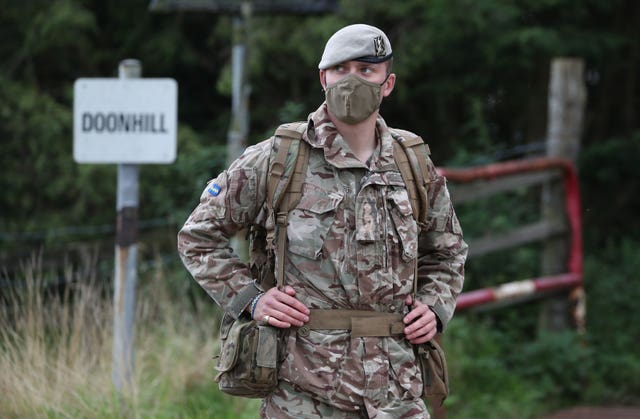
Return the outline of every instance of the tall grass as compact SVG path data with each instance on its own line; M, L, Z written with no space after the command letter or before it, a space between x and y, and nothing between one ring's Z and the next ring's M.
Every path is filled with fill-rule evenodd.
M217 350L216 336L219 312L182 268L171 274L164 272L160 261L139 280L137 303L134 386L119 397L111 381L113 323L110 278L100 281L92 267L68 268L64 274L72 285L56 292L42 292L50 276L43 270L37 258L23 268L22 288L0 295L0 418L27 417L70 418L257 418L258 401L224 396L217 389L211 357ZM587 260L585 274L588 310L587 333L583 337L571 331L559 334L538 334L535 327L538 309L536 301L491 312L458 314L450 324L443 340L449 363L453 392L445 403L449 416L458 419L491 418L536 418L560 408L577 405L640 405L640 356L636 348L640 337L640 323L630 321L640 296L640 288L633 281L640 267L640 241L624 240L607 247Z
M60 415L65 416L60 407L74 399L80 404L84 393L102 393L108 386L108 365L105 361L108 356L111 338L107 330L111 311L107 300L102 299L96 286L94 277L90 277L59 294L46 296L43 290L47 280L42 274L39 260L34 259L24 267L23 287L9 291L0 313L0 389L0 416ZM72 273L68 271L65 276L72 277Z
M121 394L116 392L112 383L112 351L113 311L110 287L98 282L94 269L66 270L65 277L70 284L61 291L44 292L47 276L36 257L23 268L22 287L5 294L0 313L0 417L59 417L64 418L91 417L217 417L222 418L255 417L259 402L232 399L217 392L211 358L216 350L216 312L207 304L194 305L170 288L170 282L159 269L140 282L137 300L135 355L135 371L132 386Z

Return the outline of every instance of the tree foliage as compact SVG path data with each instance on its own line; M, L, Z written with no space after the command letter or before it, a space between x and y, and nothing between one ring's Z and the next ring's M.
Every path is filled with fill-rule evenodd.
M342 0L337 14L319 16L257 15L250 18L248 47L251 90L251 144L267 137L280 122L304 118L324 99L315 69L325 41L338 27L355 22L368 22L386 30L394 47L394 71L399 75L395 93L383 105L383 113L389 124L420 132L430 143L437 164L469 164L497 159L511 149L542 141L546 134L546 105L549 64L553 57L567 55L585 58L589 96L583 143L586 150L613 137L637 144L640 73L640 4L629 0L525 0L514 2L499 0L407 0L400 2ZM145 77L174 77L179 83L179 156L176 165L143 167L141 195L141 218L152 218L184 213L194 202L205 180L221 170L230 112L232 17L201 12L152 13L148 9L149 1L33 0L25 2L6 2L0 17L0 118L2 186L0 230L4 232L40 231L79 222L93 224L113 221L115 174L114 167L76 164L72 159L72 128L73 81L80 77L115 77L119 60L130 57L141 59Z
M585 349L575 336L543 338L534 345L522 343L536 328L531 306L505 312L481 326L465 317L453 332L449 348L461 363L452 372L467 395L476 396L467 386L483 391L469 402L452 397L448 403L461 418L481 415L538 414L552 397L574 397L583 388L594 402L637 402L640 362L632 351L638 339L638 328L616 329L633 309L638 295L631 282L637 266L640 197L640 114L640 2L629 0L414 0L340 0L337 14L318 16L256 15L249 20L250 143L267 138L279 123L306 118L324 99L316 69L326 38L343 25L362 22L380 26L390 37L394 52L394 72L399 76L394 93L381 107L388 124L418 132L429 142L436 165L468 165L531 155L546 135L549 62L556 56L573 56L585 59L588 101L579 163L587 255L586 274L590 308L588 322L590 345ZM67 227L111 225L115 222L115 166L76 164L72 156L73 83L79 77L116 77L118 63L127 57L142 60L144 77L173 77L179 84L178 158L174 164L142 166L140 181L140 219L166 219L178 226L195 204L206 181L224 168L227 131L230 120L232 17L201 12L150 13L148 0L32 0L0 2L0 217L0 257L22 240L30 247L65 239L48 232ZM520 203L526 197L517 191L511 200L498 203L479 201L459 212L472 224L463 226L468 233L505 230L539 212ZM535 249L523 248L513 255L493 254L469 276L492 273L493 284L535 275L539 268ZM508 397L491 396L498 393L509 387ZM469 342L476 351L469 355Z

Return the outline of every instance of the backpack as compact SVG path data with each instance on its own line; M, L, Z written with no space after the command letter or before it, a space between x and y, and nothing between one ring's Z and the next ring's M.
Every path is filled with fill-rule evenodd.
M279 234L280 229L286 229L289 212L295 208L301 198L311 146L301 138L307 127L307 122L294 122L279 126L274 133L274 141L267 178L267 193L266 204L271 221L267 223L266 229L251 228L250 234L250 265L255 278L259 278L260 285L265 289L275 285L282 286L285 256L286 234ZM408 131L390 128L389 131L394 139L393 148L394 159L407 189L409 196L414 218L417 223L419 232L427 226L427 211L428 205L427 184L431 181L426 160L430 153L428 146L420 137ZM278 267L273 266L274 256Z

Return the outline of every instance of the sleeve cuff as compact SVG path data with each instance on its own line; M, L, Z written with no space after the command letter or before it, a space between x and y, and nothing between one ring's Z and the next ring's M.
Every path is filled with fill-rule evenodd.
M445 326L442 320L444 318L445 314L445 313L441 306L435 305L430 305L429 307L435 315L436 316L437 324L437 331L441 334L444 330L444 326Z
M263 291L258 288L254 281L252 283L245 287L242 291L232 298L228 305L226 310L234 319L238 319L256 295Z

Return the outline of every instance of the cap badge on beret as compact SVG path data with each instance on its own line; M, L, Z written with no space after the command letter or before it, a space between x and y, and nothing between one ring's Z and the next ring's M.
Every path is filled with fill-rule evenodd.
M386 49L384 41L382 36L378 36L373 39L375 49L375 53L377 57L384 57L386 54Z

